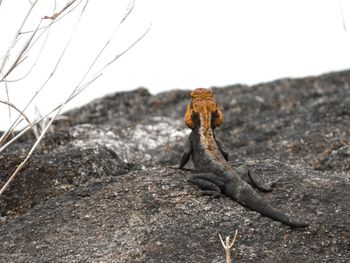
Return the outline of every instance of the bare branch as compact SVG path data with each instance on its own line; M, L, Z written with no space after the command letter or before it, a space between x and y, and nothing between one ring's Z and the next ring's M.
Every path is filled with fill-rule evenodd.
M30 129L30 126L27 125L27 126L23 128L21 132L20 132L14 137L0 148L0 153L13 143ZM77 96L95 81L100 77L102 76L102 73L100 73L100 74L96 76L91 80L87 82L81 87L80 87L74 95L70 98L68 102L75 98ZM44 119L46 118L57 110L63 105L61 104L39 119L34 122L33 125L36 125Z
M9 69L3 76L1 80L0 81L1 83L22 61L23 63L23 55L28 48L36 33L41 23L41 19L36 29L28 40L23 47L17 56L17 57L10 68Z
M7 101L4 101L0 100L0 103L7 105L12 108L14 109L22 115L26 120L29 124L31 127L32 125L29 119L25 114L24 112L20 110L13 104Z
M36 40L33 41L32 46L29 47L24 53L28 52L38 39L41 38L42 34L47 30L48 31L46 37L46 38L42 46L37 58L32 66L25 76L19 79L13 81L17 81L22 79L29 75L35 66L43 50L48 38L50 27L54 22L53 20L48 26L44 27L44 31L42 31L39 35ZM23 111L25 111L34 100L36 97L42 90L43 89L54 74L59 62L58 61L55 68L48 78L40 88L36 91L32 97L28 102L24 108ZM20 115L15 121L9 128L7 132L14 130L17 125L18 125L20 121L19 122ZM81 0L76 6L65 14L65 15L61 16L61 18L71 12L74 9L83 1ZM55 0L55 5L54 10L56 10L56 2ZM29 32L33 32L35 31L31 31ZM9 81L7 80L7 82L11 82Z
M91 80L86 82L82 85L83 81L90 71L92 67L100 56L106 47L109 43L109 40L107 43L102 49L98 55L94 60L82 78L79 83L66 100L53 110L35 122L35 124L39 123L41 120L54 113L54 114L49 123L45 127L33 146L32 147L24 161L18 166L15 172L11 175L9 179L0 191L0 195L3 193L10 183L15 177L19 172L30 157L55 119L56 119L65 105L76 96L78 95L89 86L102 75L102 71L109 66L115 61L128 51L134 46L150 31L151 24L148 29L134 42L123 51L122 53L118 54L115 58L99 70ZM30 126L27 126L18 134L8 142L0 148L0 153L2 151L26 132L27 132ZM71 39L71 37L68 42L66 47L63 52L53 71L43 85L39 90L39 91L44 87L55 72L68 46ZM134 1L131 1L126 14L123 18L120 23L122 23L129 14L130 14L134 4ZM79 22L84 11L89 1L87 0L78 21ZM77 27L78 22L75 26ZM76 30L74 28L73 32Z
M232 242L230 244L230 236L227 236L226 238L226 242L224 242L220 234L219 233L220 240L226 252L226 261L227 263L231 263L231 249L234 245L237 237L238 231L237 229L235 232L235 234Z
M151 24L144 33L135 41L122 52L115 57L115 58L100 69L92 79L93 80L87 81L83 86L79 87L76 88L76 92L72 94L72 95L67 102L68 102L74 98L78 95L95 81L100 77L102 76L102 74L103 70L107 68L109 66L128 51L147 35L151 28ZM26 126L24 129L8 142L0 148L0 153L25 133L29 130L30 126ZM35 125L44 118L45 118L57 110L63 105L61 104L55 108L47 114L42 118L34 123L34 125ZM37 93L44 87L42 86L37 92ZM51 78L53 74L53 72L52 72L49 78ZM45 85L49 79L43 84Z
M28 154L24 161L22 161L20 165L17 167L15 171L8 180L5 184L0 190L0 197L4 191L5 191L8 186L19 172L25 164L29 158L29 156Z
M0 100L0 103L7 105L9 108L13 108L14 109L18 112L19 112L21 117L22 115L26 121L27 121L29 125L28 127L33 129L33 126L29 119L25 114L24 112L20 110L13 104L8 101L4 101ZM6 130L8 131L4 132L0 138L0 146L4 143L13 132L15 127L10 126L13 128ZM19 124L21 121L17 123Z
M8 89L8 86L6 82L3 84L5 84L5 88L7 101L11 101L10 100ZM12 120L11 111L11 107L8 105L9 120L11 124Z
M2 74L4 68L10 55L10 53L12 49L15 45L17 41L18 36L21 34L22 29L24 26L32 11L36 4L37 4L38 0L37 0L33 3L32 4L25 17L15 36L12 42L7 51L1 66L0 69L0 74Z
M103 67L100 69L99 73L103 71L103 70L109 66L126 53L140 41L147 35L150 30L152 26L152 24L150 24L146 31L137 39L129 46L122 52L118 54L109 62Z
M235 243L237 237L238 231L236 228L233 240L231 244L230 243L230 247L233 247Z
M36 92L32 97L24 108L23 111L25 111L29 106L35 98L42 90L47 84L54 75L59 65L69 46L71 41L80 22L82 15L84 12L87 4L89 0L87 0L85 5L76 23L68 41L64 49L61 54L61 55L56 64L52 72L51 73L42 85ZM14 129L18 124L19 116L9 128L6 133Z
M134 8L135 4L135 0L131 0L129 3L124 15L120 23L121 24L123 23L130 14Z
M36 58L34 62L27 72L22 76L16 79L8 80L9 79L4 80L5 84L7 81L8 83L13 82L17 82L22 80L29 76L29 75L35 67L41 56L45 46L46 46L48 40L49 32L50 34L50 29L49 27L44 41ZM31 48L30 46L25 53Z
M75 92L78 88L77 86L77 88L73 90L72 94L64 101L46 126L41 133L41 134L32 147L26 157L17 168L13 174L10 177L0 191L0 196L6 189L12 181L20 171L31 156L43 138L52 123L59 114L70 98ZM85 4L73 31L73 35L75 31L89 2L89 0L87 0ZM63 56L67 48L72 37L72 34L70 38L62 56ZM59 59L61 60L62 57Z
M225 248L226 246L222 238L221 234L219 234L219 237L223 247Z
M77 5L76 5L71 9L63 15L61 15L63 11L67 10L67 8L71 6L77 0L72 0L74 1L69 2L64 9L59 13L60 17L57 19L52 20L49 24L43 27L40 27L40 26L34 30L28 31L23 31L25 32L19 31L17 36L29 33L32 33L36 31L41 31L41 32L36 39L31 41L30 46L26 48L26 49L22 55L25 55L36 43L42 36L45 32L47 30L54 24L63 18L77 8L82 2L82 0L79 1ZM35 65L30 69L31 70L27 73L29 74L34 67ZM4 62L8 57L9 56L5 56ZM56 0L55 2L55 6L54 11L56 8Z
M58 22L73 11L84 1L82 0L80 0L78 3L64 14L59 16L57 19L51 21L49 25L48 26L44 26L39 28L38 31L44 30L44 32L47 28L48 27L52 26L52 25L57 23ZM35 30L30 30L28 31L21 31L20 35L31 33Z
M59 17L58 19L52 20L51 20L49 24L45 26L39 28L38 31L42 31L38 34L38 37L33 41L32 42L31 46L27 49L25 53L29 52L29 51L36 43L42 36L45 32L51 28L54 24L62 19L76 9L83 1L84 0L80 0L74 7L64 14ZM34 32L34 30L30 30L30 31L21 32L22 35Z
M134 7L135 1L133 0L131 0L128 5L127 9L124 15L121 20L117 25L113 31L111 35L107 41L98 54L92 62L90 66L83 76L81 80L78 85L79 86L80 86L95 64L99 58L103 53L110 43L114 36L118 30L120 26L130 14L132 11ZM96 75L99 75L105 67L103 69L99 71ZM134 44L133 44L129 47L131 48Z
M43 19L49 19L54 20L59 16L67 9L75 2L77 1L75 0L71 0L71 1L67 3L65 7L61 8L63 9L57 13L52 14L54 15L48 16L44 16Z
M40 58L46 44L47 43L51 25L54 23L52 21L49 25L42 27L36 28L36 29L32 31L28 31L25 33L33 33L34 31L38 31L43 29L45 30L41 33L39 35L33 42L32 40L31 46L27 48L24 54L26 54L35 44L41 37L46 30L47 32L47 33L44 41L36 58L33 64L27 72L26 74L19 78L11 80L6 79L5 82L16 82L22 80L28 76L32 71L35 67L39 59ZM54 1L54 5L53 12L57 11L56 10L57 4L56 0ZM24 32L20 32L20 34L24 34ZM30 4L32 2L29 0Z

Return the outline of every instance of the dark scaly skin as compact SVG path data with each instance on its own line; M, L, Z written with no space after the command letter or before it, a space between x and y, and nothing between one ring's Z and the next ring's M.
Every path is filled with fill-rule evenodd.
M205 194L209 194L214 196L218 196L222 193L230 197L239 203L265 216L269 217L282 223L294 227L308 227L307 223L289 217L282 212L271 205L259 195L246 181L265 191L271 190L269 184L264 184L245 167L241 167L236 170L231 167L227 162L228 154L223 150L221 145L215 138L214 133L214 129L223 123L223 115L216 103L213 93L210 89L198 88L191 93L192 98L188 106L185 118L185 123L192 131L186 144L184 153L180 162L179 168L182 169L189 160L191 156L195 167L199 173L192 176L189 181L202 189Z

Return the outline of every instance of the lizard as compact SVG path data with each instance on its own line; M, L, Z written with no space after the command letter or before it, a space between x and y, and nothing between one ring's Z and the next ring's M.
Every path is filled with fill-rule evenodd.
M223 113L219 108L212 90L204 88L197 88L191 92L191 98L188 104L185 116L185 124L192 130L185 144L184 151L180 160L179 169L184 169L191 156L195 168L198 173L191 175L188 181L201 189L203 194L211 195L217 197L223 194L231 198L240 204L263 215L292 227L307 227L308 223L289 217L280 210L271 205L260 195L254 190L253 186L263 191L271 191L271 182L265 183L258 179L256 175L249 170L247 166L242 166L235 169L228 163L228 154L222 146L221 142L215 138L214 130L223 123Z

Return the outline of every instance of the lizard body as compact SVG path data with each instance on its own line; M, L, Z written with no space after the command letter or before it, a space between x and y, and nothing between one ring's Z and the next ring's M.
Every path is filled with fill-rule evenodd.
M251 183L261 190L266 191L271 190L270 185L259 182L259 179L246 168L240 168L236 170L227 163L228 155L223 149L219 141L215 138L214 129L223 124L223 115L216 102L213 92L209 89L200 88L195 90L191 94L192 98L188 105L185 117L185 123L192 131L185 146L185 150L180 162L179 168L182 169L191 157L195 167L199 173L191 176L189 181L202 189L204 193L218 196L222 193L230 197L239 203L263 215L293 227L305 227L309 224L289 217L282 212L271 205L256 192L247 182Z

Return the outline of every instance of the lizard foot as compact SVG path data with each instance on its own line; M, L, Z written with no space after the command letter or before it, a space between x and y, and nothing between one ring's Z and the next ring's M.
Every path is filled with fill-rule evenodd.
M246 165L242 165L237 168L236 169L237 172L241 178L241 179L245 181L254 187L263 192L269 192L273 190L273 186L274 186L277 180L271 181L273 180L266 181L262 176L258 175L254 172Z
M197 186L202 190L201 195L208 195L216 198L220 196L221 194L221 190L219 186L215 183L214 183L217 176L213 174L205 173L201 173L193 175L188 179L188 182Z
M187 168L181 167L174 165L173 166L169 166L166 168L174 169L175 170L188 171L192 172L195 171L195 170Z

